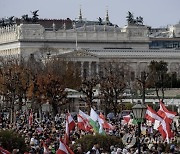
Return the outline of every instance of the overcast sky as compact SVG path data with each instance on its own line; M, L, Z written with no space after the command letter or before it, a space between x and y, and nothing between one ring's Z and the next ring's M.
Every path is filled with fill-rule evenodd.
M33 11L39 9L39 14L38 12L40 18L61 19L65 19L67 18L74 19L78 17L80 5L82 9L83 18L85 18L88 20L97 20L98 17L104 18L107 7L109 11L110 21L115 24L118 24L120 27L126 25L126 20L127 12L129 11L133 13L135 17L138 16L143 16L145 24L153 27L157 27L166 26L170 24L172 25L178 23L180 20L180 0L0 0L0 18L5 17L15 16L20 18L22 15L27 14L31 15L30 11Z

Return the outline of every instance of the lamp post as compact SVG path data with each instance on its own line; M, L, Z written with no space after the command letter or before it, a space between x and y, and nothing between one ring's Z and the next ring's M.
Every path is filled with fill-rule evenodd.
M142 153L141 152L140 142L141 128L140 128L142 121L143 123L144 115L145 117L147 107L143 104L142 105L139 101L135 106L132 107L133 115L134 113L134 118L136 119L138 126L138 154Z

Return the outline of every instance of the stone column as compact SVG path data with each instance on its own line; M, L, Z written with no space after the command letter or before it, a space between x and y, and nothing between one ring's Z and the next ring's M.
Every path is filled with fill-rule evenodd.
M89 73L88 73L90 77L91 75L91 66L92 62L89 62L89 66L88 69Z
M66 61L66 70L67 72L68 68L69 61Z
M99 75L99 62L96 62L96 75L100 76Z
M168 62L168 67L167 65L168 71L169 72L173 71L171 69L172 62Z
M140 62L137 62L136 64L135 77L136 79L136 77L140 77L141 73L140 66Z
M84 62L81 62L81 76L83 79L84 67Z

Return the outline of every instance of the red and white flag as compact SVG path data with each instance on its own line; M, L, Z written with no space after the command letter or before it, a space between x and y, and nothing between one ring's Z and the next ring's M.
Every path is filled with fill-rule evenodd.
M33 114L31 109L29 116L28 121L29 126L30 125L32 125L33 121Z
M44 153L42 154L49 154L50 153L48 148L46 144L43 142L43 151Z
M1 147L0 148L0 154L12 154L10 152L6 150Z
M160 121L160 127L159 125L158 129L161 134L164 140L165 139L166 139L168 143L170 141L168 140L172 137L173 137L172 131L171 130L170 125L167 121L166 119L162 119L156 112L157 111L154 111L151 107L147 106L146 116L145 116L147 120L148 120L154 123L156 119L157 120Z
M79 130L81 130L89 132L93 129L92 128L89 123L87 119L84 119L79 113L77 117L78 122L77 125Z
M159 125L158 129L161 134L164 140L165 138L168 143L169 143L169 139L173 137L173 133L172 133L170 125L168 121L166 120L168 119L162 119L160 126Z
M74 129L76 124L75 123L71 115L69 114L71 113L67 113L66 118L66 126L65 135L64 139L66 144L68 145L69 143L69 135L70 131Z
M74 153L64 142L60 139L59 149L56 151L56 154L74 154Z
M156 111L154 111L151 107L147 106L147 110L146 113L145 118L153 123L156 121L154 120L162 121L162 118L158 115Z
M123 119L125 123L129 123L129 122L131 118L131 116L129 115L125 115L127 116L123 116Z
M102 122L102 125L104 129L106 129L113 130L114 128L111 124L106 121L104 116L100 111L100 113L99 117Z
M89 119L90 119L89 115L88 115L80 110L79 109L78 120L78 128L81 130L88 131L86 132L91 132L92 131L92 127L89 123Z
M177 113L175 112L169 111L165 106L161 100L160 103L160 108L157 113L158 113L158 115L162 117L164 120L166 117L167 123L168 121L171 125L173 119Z

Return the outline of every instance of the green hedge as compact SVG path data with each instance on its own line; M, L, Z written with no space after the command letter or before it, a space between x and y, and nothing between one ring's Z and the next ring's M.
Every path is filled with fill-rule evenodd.
M14 150L12 149L19 149L20 154L21 153L23 153L27 150L27 146L26 146L24 138L20 136L20 135L16 133L11 130L0 130L0 145L5 149L11 152Z
M92 148L94 144L95 143L99 143L101 149L102 147L105 151L110 152L110 146L115 145L116 145L121 148L123 147L123 144L121 139L117 137L113 136L105 135L107 136L103 135L96 134L95 136L93 135L86 135L83 137L77 140L74 146L74 150L75 149L80 145L81 145L83 151L86 152L92 149Z

